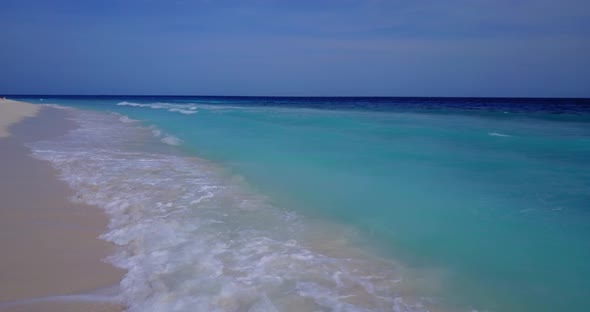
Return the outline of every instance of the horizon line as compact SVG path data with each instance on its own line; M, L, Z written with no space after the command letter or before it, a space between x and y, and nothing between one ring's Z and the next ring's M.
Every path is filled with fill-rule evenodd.
M35 96L46 97L58 97L62 96L71 97L220 97L251 98L373 98L420 99L525 99L540 100L544 99L565 100L590 100L590 97L538 97L516 96L404 96L372 95L366 96L356 95L352 96L348 95L323 95L319 96L315 95L195 95L177 94L173 95L169 94L8 94L0 93L0 96L5 97L31 97Z

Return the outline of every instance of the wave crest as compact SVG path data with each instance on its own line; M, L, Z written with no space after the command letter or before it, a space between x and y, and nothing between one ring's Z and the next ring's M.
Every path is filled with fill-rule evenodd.
M189 115L194 114L198 112L196 109L196 105L192 104L185 104L187 105L182 104L162 103L159 102L147 104L137 103L124 101L117 104L119 106L125 106L146 108L167 110L168 112L181 113L179 114Z

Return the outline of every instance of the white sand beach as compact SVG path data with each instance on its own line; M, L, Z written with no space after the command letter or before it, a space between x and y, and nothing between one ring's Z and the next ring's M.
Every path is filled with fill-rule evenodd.
M0 100L0 253L0 311L122 311L124 305L116 298L117 288L123 272L102 260L113 252L113 246L97 238L106 228L108 221L103 212L95 207L73 203L69 199L73 194L66 184L58 179L56 170L48 163L31 157L30 152L24 145L25 141L59 134L74 126L62 118L64 113L51 108L9 100ZM110 289L107 295L103 295L105 289Z

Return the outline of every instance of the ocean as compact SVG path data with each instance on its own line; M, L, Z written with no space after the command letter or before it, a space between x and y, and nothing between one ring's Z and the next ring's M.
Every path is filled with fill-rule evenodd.
M33 156L50 161L76 193L74 200L99 206L111 217L109 229L101 238L118 245L118 252L107 260L128 270L120 288L130 311L510 311L587 311L590 304L590 100L567 99L387 98L333 98L118 96L22 96L13 98L40 104L58 104L81 126L61 137L29 144Z

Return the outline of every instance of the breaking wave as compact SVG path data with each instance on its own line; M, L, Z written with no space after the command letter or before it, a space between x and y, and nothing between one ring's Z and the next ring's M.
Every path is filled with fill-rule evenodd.
M198 111L196 110L197 106L193 104L189 104L185 105L181 104L161 103L157 103L145 104L129 102L124 101L119 103L116 105L121 106L142 107L156 109L161 109L186 115L196 114Z
M62 177L76 192L74 200L102 207L110 217L108 231L100 237L118 246L118 252L109 259L114 265L128 270L120 286L129 311L402 311L427 311L427 307L405 287L404 267L371 254L349 243L355 232L343 226L310 220L291 211L274 206L266 197L250 190L241 179L226 176L223 171L207 161L168 152L154 137L164 141L169 137L157 128L143 127L133 122L123 122L115 115L77 110L72 112L80 127L57 139L36 142L29 145L35 157L50 161L60 172Z

